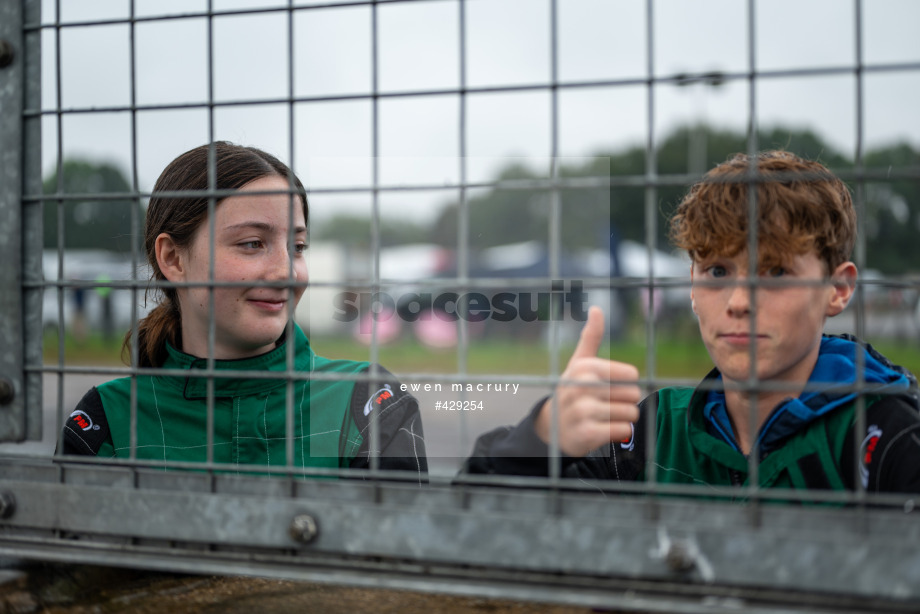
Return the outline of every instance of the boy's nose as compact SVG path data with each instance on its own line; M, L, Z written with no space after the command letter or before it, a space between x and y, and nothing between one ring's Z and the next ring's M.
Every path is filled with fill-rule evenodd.
M729 295L727 304L727 308L730 314L737 316L742 316L750 314L752 289L747 283L746 278L740 277L736 285L729 288Z

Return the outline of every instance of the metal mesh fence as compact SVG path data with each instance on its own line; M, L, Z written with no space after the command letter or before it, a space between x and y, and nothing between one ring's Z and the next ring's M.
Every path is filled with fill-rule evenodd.
M3 445L0 549L16 556L204 572L248 574L654 610L908 611L918 603L915 495L871 493L859 478L849 490L781 490L760 488L763 459L749 453L744 486L671 483L656 458L656 430L643 430L644 481L567 478L554 396L545 477L462 473L478 436L521 419L557 387L592 303L606 315L601 355L637 364L642 391L696 386L710 368L688 300L690 264L667 243L668 217L687 188L730 152L785 148L823 161L852 188L860 230L853 259L861 272L850 307L826 326L829 332L854 332L914 369L920 313L916 260L919 125L908 101L920 75L920 51L897 35L917 9L908 2L709 3L471 0L158 4L134 1L82 4L5 1L0 36L11 48L2 125L3 292L0 433ZM194 275L152 280L142 237L155 179L175 155L206 145L203 189L173 189L160 197L202 203L206 240ZM292 178L248 192L282 212L275 226L241 217L247 233L224 245L222 217L240 191L223 187L217 140L265 148L304 181L310 220L299 223L299 189ZM137 323L170 291L201 299L182 313L184 332L170 361L142 369ZM79 398L98 385L112 434L98 455L63 456L67 420L78 419L90 434L96 425ZM254 299L260 310L287 317L272 366L226 349L259 347L259 318L232 320L232 303ZM239 258L224 266L219 258L254 241L285 254L270 274ZM869 437L847 441L850 473L859 476ZM98 338L109 355L130 330L124 365L91 351ZM880 395L858 361L853 393ZM743 385L754 391L790 389L751 373ZM855 433L871 433L864 400L856 401ZM753 278L745 283L755 297L779 285ZM304 270L290 254L309 242ZM642 410L648 425L656 423L657 401ZM199 351L189 351L195 321Z

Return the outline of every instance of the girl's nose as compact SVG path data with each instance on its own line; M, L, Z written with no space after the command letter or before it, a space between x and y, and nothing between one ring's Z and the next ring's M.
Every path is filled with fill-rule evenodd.
M273 280L286 279L290 276L297 277L297 270L292 259L289 254L287 245L280 248L272 250L268 255L268 262L266 266L266 277Z

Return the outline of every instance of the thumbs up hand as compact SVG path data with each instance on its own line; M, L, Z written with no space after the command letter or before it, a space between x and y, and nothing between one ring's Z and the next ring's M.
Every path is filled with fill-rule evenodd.
M535 421L536 434L545 442L549 444L552 421L552 406L555 405L558 413L559 439L560 450L568 455L579 457L609 442L627 440L631 434L631 424L639 419L638 403L641 393L638 384L638 370L633 365L599 358L597 354L604 336L604 315L598 307L591 307L578 343L561 377L562 381L556 388L554 397L545 402Z

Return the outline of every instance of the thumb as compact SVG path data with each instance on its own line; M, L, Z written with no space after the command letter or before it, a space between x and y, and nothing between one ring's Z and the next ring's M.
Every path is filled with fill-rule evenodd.
M589 309L587 321L582 330L579 341L572 355L570 361L577 358L596 357L599 349L604 337L604 315L601 309L597 306L593 306Z

